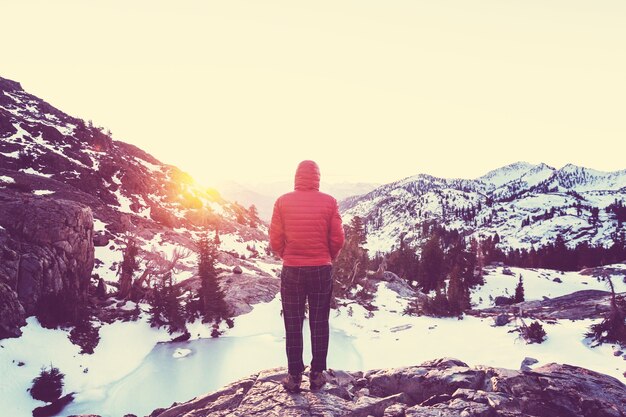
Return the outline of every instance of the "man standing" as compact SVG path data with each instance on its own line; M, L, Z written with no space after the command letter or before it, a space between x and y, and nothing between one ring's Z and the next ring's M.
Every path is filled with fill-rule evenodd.
M329 316L332 288L332 262L338 254L344 243L344 233L336 199L319 191L320 173L318 165L313 161L305 160L298 165L295 177L295 191L283 195L275 201L269 233L271 249L284 261L281 276L281 295L286 337L286 351L288 363L288 376L281 382L288 392L299 392L304 369L302 328L305 310L305 303L308 298L311 338L312 358L309 380L311 390L317 390L325 384L323 372L326 368L329 336Z

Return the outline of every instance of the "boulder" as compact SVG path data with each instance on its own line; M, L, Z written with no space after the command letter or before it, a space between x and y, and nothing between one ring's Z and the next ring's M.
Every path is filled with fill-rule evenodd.
M500 314L496 316L495 315L494 322L495 326L503 326L509 323L509 316L506 314Z
M99 247L103 247L107 246L112 238L112 234L101 232L99 232L94 235L93 241L94 239L94 246Z
M520 368L520 370L525 371L531 371L531 370L530 366L535 364L538 363L538 360L534 358L528 357L526 357L522 362Z

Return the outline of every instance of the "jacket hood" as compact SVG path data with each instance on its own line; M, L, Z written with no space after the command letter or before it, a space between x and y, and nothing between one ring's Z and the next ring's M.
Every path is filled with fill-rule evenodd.
M295 190L304 191L308 190L312 190L319 191L320 179L320 171L318 165L314 161L310 160L305 160L300 163L297 168L295 176Z

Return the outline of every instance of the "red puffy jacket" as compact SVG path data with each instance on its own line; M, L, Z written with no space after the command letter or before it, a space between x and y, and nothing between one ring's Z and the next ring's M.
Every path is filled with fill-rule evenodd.
M331 264L338 254L344 243L344 232L336 199L325 193L319 192L320 176L319 166L313 161L303 161L298 166L295 177L295 191L283 195L275 201L269 233L271 250L283 259L283 266L317 266Z

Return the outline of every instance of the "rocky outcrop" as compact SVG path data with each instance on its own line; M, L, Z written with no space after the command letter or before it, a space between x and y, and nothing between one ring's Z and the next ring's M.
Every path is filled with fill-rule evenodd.
M328 371L329 383L318 392L309 391L306 375L303 382L304 390L298 394L287 394L280 384L280 379L285 376L285 368L266 370L231 384L217 391L171 407L153 411L149 417L294 416L414 417L420 416L457 417L527 416L550 417L626 417L626 386L612 377L574 366L552 363L526 372L483 366L471 367L457 359L444 358L428 361L416 366L360 372Z
M0 338L13 337L18 337L21 333L20 328L26 324L25 318L26 316L24 308L19 301L16 293L9 285L4 282L0 281Z
M253 305L262 302L268 302L274 299L280 288L280 280L272 277L242 273L243 274L231 274L221 277L222 283L222 287L225 292L225 300L233 311L234 316L247 313L252 311Z
M19 327L24 324L24 317L34 314L38 301L43 295L51 293L66 293L80 300L86 297L94 261L93 230L93 220L90 208L75 202L34 196L12 198L8 193L0 194L0 295L2 314L0 320L0 338L17 336L21 334Z
M229 273L224 275L219 276L220 287L224 292L224 298L231 310L233 316L237 316L252 311L253 305L263 302L268 302L274 299L280 288L280 279L266 275L259 274L255 275L247 273L238 274L234 273ZM186 290L198 291L201 284L199 278L195 277L184 281L179 284Z
M610 293L606 291L596 290L583 290L550 299L536 300L517 303L510 305L504 305L488 308L468 311L468 314L484 317L486 316L519 315L521 310L524 316L537 318L542 320L559 319L565 319L576 320L594 318L603 318L610 310Z

